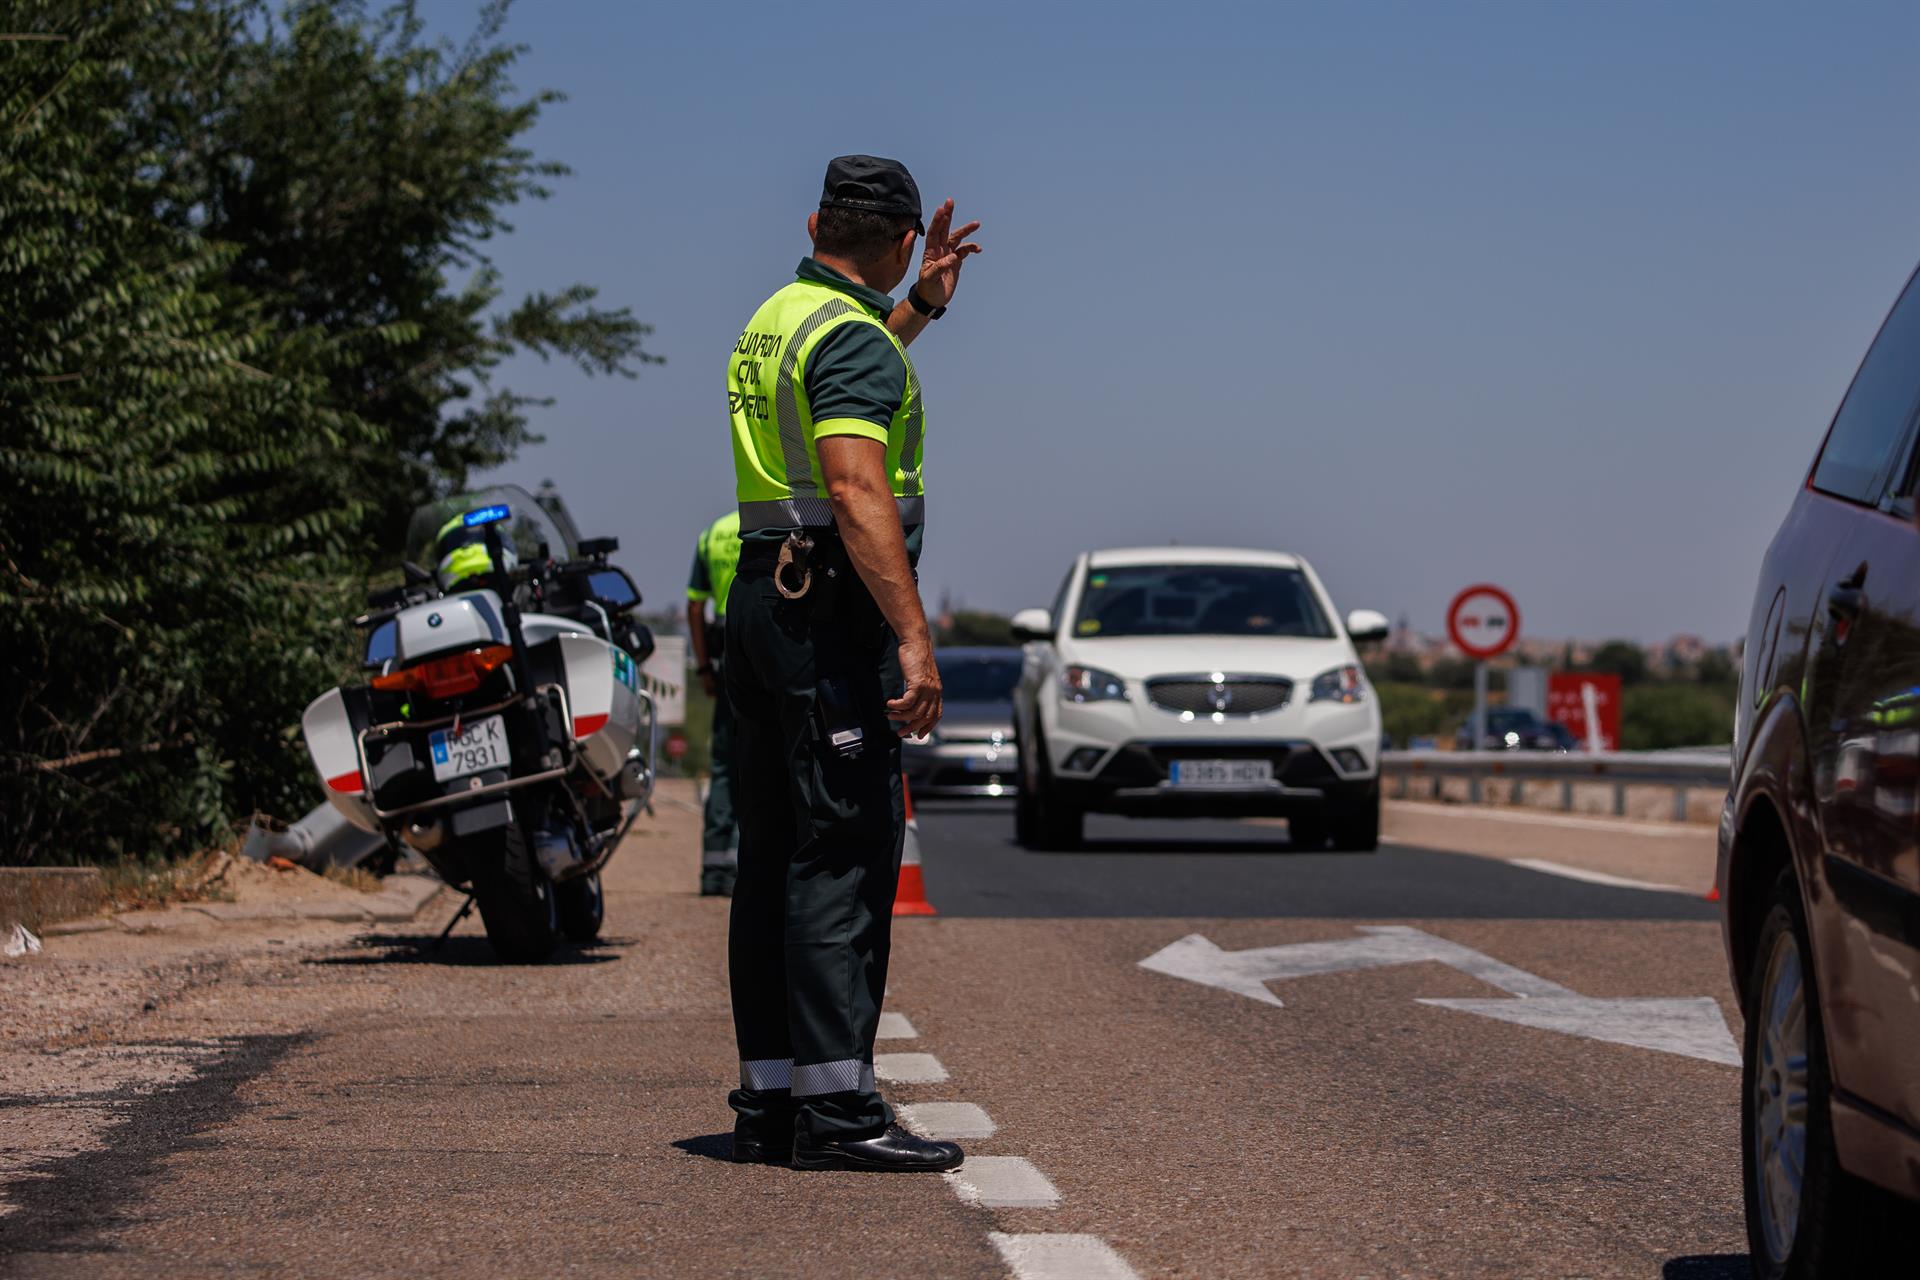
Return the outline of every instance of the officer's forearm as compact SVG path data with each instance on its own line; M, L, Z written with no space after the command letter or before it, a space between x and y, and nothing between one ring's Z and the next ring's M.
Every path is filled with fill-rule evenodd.
M927 643L929 631L908 556L897 506L884 473L885 448L874 441L847 437L822 440L820 450L822 470L840 534L850 560L901 643Z
M703 601L689 601L686 612L690 646L695 660L696 668L705 669L708 665L707 642L705 619L705 605Z
M903 299L893 308L886 322L888 328L903 345L909 345L930 323L929 319L922 315Z

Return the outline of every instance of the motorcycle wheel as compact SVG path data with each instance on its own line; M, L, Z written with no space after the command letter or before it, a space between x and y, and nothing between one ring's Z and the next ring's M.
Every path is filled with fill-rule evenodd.
M599 934L604 918L604 897L600 874L580 877L553 886L557 902L560 931L571 941L581 943L593 941Z
M498 958L509 963L530 963L546 959L556 947L560 934L558 899L555 888L535 866L518 825L507 827L498 853L475 857L471 883L487 936Z

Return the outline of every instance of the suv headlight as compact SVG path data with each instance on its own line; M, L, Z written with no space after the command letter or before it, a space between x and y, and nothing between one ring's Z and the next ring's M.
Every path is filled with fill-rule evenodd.
M1070 664L1062 671L1061 686L1063 694L1070 702L1081 703L1109 700L1126 700L1129 696L1124 678L1100 669Z
M1317 675L1312 683L1309 702L1332 701L1348 704L1362 702L1365 696L1365 686L1361 670L1357 665L1346 665Z

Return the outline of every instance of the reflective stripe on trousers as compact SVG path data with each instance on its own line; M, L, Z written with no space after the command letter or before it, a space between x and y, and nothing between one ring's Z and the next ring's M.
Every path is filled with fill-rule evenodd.
M796 1064L790 1059L765 1059L741 1062L741 1087L750 1090L768 1090L789 1089L795 1097L847 1092L871 1093L877 1089L877 1083L872 1065L856 1058L817 1064Z
M740 502L741 529L744 533L766 529L820 528L834 525L834 513L830 501L821 497L797 496L780 499ZM924 524L925 496L895 497L896 507L903 527Z

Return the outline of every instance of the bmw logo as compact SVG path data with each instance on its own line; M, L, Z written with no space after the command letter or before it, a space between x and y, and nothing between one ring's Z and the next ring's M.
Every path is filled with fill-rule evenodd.
M431 628L437 628L441 626L443 622L442 615L436 612L429 615L427 619L427 625Z

